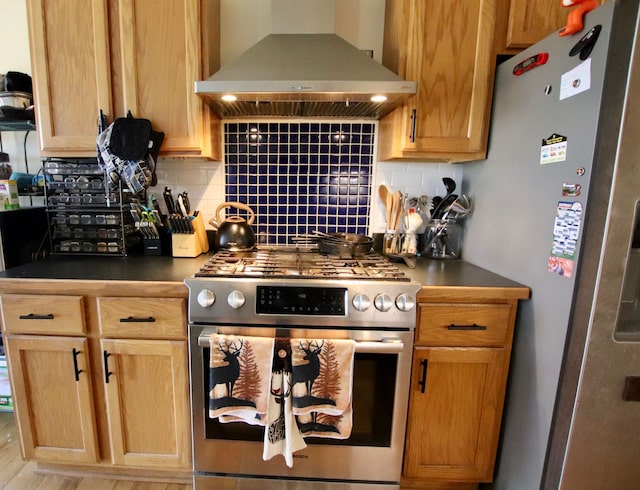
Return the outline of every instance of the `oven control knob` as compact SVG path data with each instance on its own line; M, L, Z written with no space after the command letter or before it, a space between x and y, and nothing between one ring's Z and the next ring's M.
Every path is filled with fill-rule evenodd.
M198 293L197 297L197 301L199 305L205 308L212 306L216 300L214 292L208 289L203 289Z
M360 293L362 294L358 294L353 298L352 303L354 307L357 311L363 312L367 310L371 305L371 301L369 297L365 294Z
M415 306L415 300L410 294L404 293L396 297L395 303L398 309L403 312L407 312L412 311Z
M230 307L234 309L238 309L242 307L245 303L245 296L241 291L237 290L233 290L227 297L227 301Z
M392 308L393 304L392 298L388 295L383 293L376 296L374 300L374 304L377 310L384 312L388 312Z

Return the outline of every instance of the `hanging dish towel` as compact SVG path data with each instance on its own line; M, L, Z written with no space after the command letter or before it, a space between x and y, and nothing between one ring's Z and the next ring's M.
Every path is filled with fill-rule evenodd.
M292 363L292 399L293 413L296 417L299 429L303 436L325 437L339 439L345 439L350 436L352 428L352 389L355 340L291 339Z
M274 338L248 337L214 334L210 337L209 418L218 417L221 422L241 421L254 425L265 425L269 395Z
M288 467L293 467L293 453L307 447L297 426L292 407L291 388L291 349L288 339L276 339L274 350L274 356L267 418L268 422L265 428L263 451L263 460L267 461L279 454L283 456Z

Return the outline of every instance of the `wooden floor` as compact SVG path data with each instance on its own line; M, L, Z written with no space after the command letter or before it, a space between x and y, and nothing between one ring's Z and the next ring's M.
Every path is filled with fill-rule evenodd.
M0 489L5 490L99 490L187 490L192 489L192 485L139 482L104 479L89 477L66 477L51 475L43 475L33 474L36 467L35 463L22 461L17 430L12 413L0 412Z

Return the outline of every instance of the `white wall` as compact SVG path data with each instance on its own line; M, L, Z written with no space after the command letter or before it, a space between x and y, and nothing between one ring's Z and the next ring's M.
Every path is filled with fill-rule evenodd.
M271 33L335 33L360 49L374 50L374 59L380 62L382 57L385 0L221 0L221 65L225 64Z
M9 71L17 71L31 75L26 7L26 2L13 0L0 0L0 9L3 21L0 30L0 74ZM23 172L26 170L24 150L25 132L2 132L3 151L9 154L13 171ZM26 160L30 173L35 173L41 166L36 132L30 132L27 137L27 153ZM20 197L21 205L29 204L29 199Z

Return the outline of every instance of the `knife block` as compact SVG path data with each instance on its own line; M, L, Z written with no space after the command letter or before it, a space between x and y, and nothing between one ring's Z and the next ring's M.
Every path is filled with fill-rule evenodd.
M196 257L203 253L208 252L209 248L208 240L201 214L197 214L191 221L194 231L193 233L172 233L172 257Z

